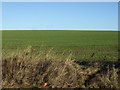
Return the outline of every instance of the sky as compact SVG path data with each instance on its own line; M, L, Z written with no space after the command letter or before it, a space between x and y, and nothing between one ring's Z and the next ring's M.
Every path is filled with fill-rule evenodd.
M2 29L5 30L118 30L118 3L116 2L3 2L2 5Z

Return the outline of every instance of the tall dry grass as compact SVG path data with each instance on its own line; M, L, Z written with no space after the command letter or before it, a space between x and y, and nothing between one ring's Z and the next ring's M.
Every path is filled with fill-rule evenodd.
M2 78L3 82L2 84L3 88L29 88L36 87L40 88L44 87L55 88L120 88L119 86L120 86L119 80L120 70L119 63L109 62L102 62L82 61L72 60L71 55L72 57L72 53L67 57L63 60L62 58L58 58L57 56L52 53L52 47L47 53L41 52L36 56L37 55L33 55L34 51L31 46L30 46L21 52L15 53L11 55L11 57L3 58L2 67Z

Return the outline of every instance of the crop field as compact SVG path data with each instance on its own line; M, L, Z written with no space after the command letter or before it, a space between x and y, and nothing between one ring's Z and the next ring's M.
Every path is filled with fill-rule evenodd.
M59 31L48 30L46 31L32 31L28 30L14 31L9 30L7 31L3 31L2 34L2 46L2 56L3 54L2 61L2 87L5 88L60 88L120 88L120 82L119 78L120 74L120 64L118 61L118 32L116 31L72 31L74 30L68 31L63 31L65 30Z
M29 46L30 46L38 52L42 50L42 51L47 52L52 49L51 53L52 52L57 55L64 58L70 54L72 54L72 58L74 59L81 60L117 60L118 58L118 32L116 31L86 31L68 30L67 31L61 30L40 30L23 30L19 31L11 30L7 30L2 32L3 38L3 43L2 41L3 47L3 56L9 56L5 53L18 52L16 51L24 49Z

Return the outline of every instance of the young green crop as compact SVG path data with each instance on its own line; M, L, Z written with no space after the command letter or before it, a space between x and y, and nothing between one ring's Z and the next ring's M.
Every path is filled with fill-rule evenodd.
M118 52L118 32L116 31L84 31L66 30L20 30L22 31L15 30L17 31L11 30L5 30L2 32L3 36L3 43L2 41L3 46L3 50L7 52L16 51L17 48L21 49L26 47L30 45L31 46L38 51L42 49L42 50L46 51L51 48L54 48L53 51L60 55L64 52L64 56L70 55L71 51L73 55L73 59L92 60L113 60L117 60ZM93 54L94 52L94 56L90 56ZM63 58L63 55L62 56Z

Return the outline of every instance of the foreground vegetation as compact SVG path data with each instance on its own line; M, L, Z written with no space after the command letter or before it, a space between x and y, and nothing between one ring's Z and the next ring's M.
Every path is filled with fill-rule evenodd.
M51 53L51 49L47 52L46 53L42 52L39 53L39 55L33 54L34 52L33 53L31 46L20 52L16 53L13 53L10 58L3 59L2 67L3 80L2 84L3 88L120 88L119 78L120 74L120 64L119 62L107 61L89 61L75 60L71 58L72 54L69 55L65 58L64 59L61 57L56 56L56 54Z

